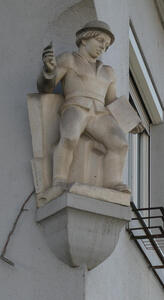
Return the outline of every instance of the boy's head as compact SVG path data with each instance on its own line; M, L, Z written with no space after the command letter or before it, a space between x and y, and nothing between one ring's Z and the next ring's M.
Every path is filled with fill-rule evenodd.
M106 45L105 50L106 52L108 48L112 43L113 43L115 39L113 34L110 29L110 27L106 23L101 21L95 20L96 21L92 21L86 24L83 28L76 32L76 43L79 48L82 42L82 41L86 41L90 39L94 39L99 41L103 40Z

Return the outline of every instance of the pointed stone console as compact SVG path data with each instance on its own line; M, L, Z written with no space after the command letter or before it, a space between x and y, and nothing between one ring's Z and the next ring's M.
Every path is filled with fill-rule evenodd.
M117 244L120 232L126 223L130 220L131 212L129 205L129 201L130 195L112 190L108 190L108 201L101 200L86 196L88 186L76 184L71 187L72 191L81 191L81 196L72 192L66 192L56 199L50 202L43 207L40 207L37 211L36 219L41 225L49 247L60 260L72 267L78 267L85 264L89 270L90 270L98 265L111 255ZM99 189L99 196L100 198L106 197L104 189ZM93 190L96 194L98 191L95 191L93 186ZM120 204L125 202L125 205Z

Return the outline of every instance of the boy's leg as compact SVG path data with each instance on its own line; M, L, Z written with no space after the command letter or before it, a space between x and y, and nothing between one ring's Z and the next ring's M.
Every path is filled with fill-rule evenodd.
M52 186L47 190L39 195L39 200L40 206L45 204L51 200L54 199L63 193L67 188L67 182L69 171L73 158L73 154L76 146L79 140L80 136L85 129L88 119L89 112L86 110L76 106L71 106L65 110L61 117L60 124L60 140L58 144L55 149L53 156L53 177Z
M104 187L109 188L113 188L127 192L128 190L127 186L122 183L122 174L128 148L126 137L124 133L116 121L111 114L105 115L97 114L93 119L89 121L86 129L95 139L103 144L107 148L107 152L104 158L104 177L103 181L104 183Z
M86 110L82 108L76 106L72 106L67 109L64 112L61 117L60 124L60 140L58 144L55 148L54 154L53 157L53 184L56 184L56 182L67 182L68 174L69 176L69 171L73 158L73 154L78 142L81 135L85 129L86 125L87 125L89 112Z

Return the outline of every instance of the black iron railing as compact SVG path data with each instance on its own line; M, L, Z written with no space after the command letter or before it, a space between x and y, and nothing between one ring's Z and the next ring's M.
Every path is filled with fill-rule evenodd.
M131 204L134 215L131 220L129 224L127 229L130 235L131 239L133 239L141 251L150 267L160 282L164 289L164 274L159 273L159 270L164 269L164 207L137 208L133 202ZM151 260L151 255L148 255L148 250L152 251L156 254L159 263L155 266Z

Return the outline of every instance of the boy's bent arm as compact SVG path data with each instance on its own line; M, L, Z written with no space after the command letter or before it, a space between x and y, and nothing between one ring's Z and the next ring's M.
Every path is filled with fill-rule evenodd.
M111 103L117 99L116 90L116 80L114 72L112 68L110 67L108 67L109 76L112 77L112 80L108 87L107 92L105 98L105 106L109 105Z
M105 106L109 105L111 103L117 99L116 92L116 84L113 80L113 82L111 82L108 88L105 99Z
M64 78L65 74L66 74L70 64L72 63L72 55L68 53L64 53L64 54L59 55L56 60L57 62L53 72L48 72L46 71L44 66L38 78L37 83L37 87L39 92L42 93L52 93L55 87L58 83L58 82Z

